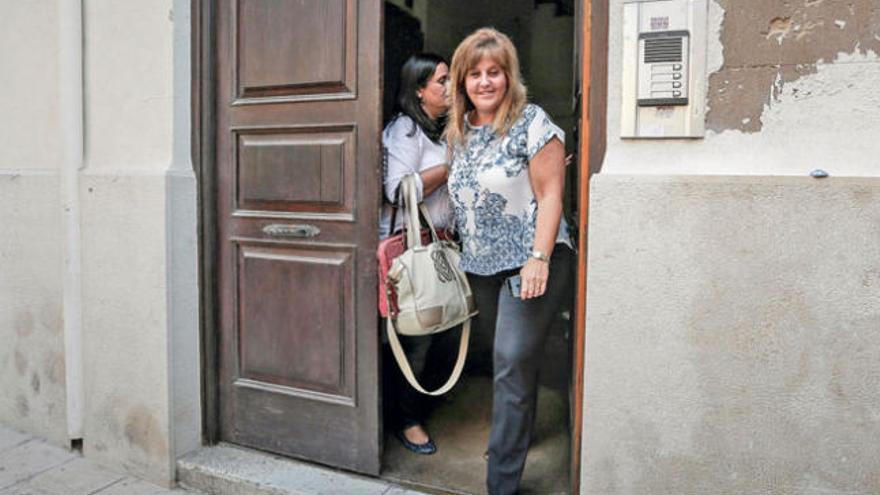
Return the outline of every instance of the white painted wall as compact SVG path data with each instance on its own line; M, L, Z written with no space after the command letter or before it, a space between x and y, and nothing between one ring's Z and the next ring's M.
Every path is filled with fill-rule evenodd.
M622 494L823 493L872 494L880 492L878 435L880 358L880 178L880 94L880 59L874 51L861 52L859 47L815 63L815 72L786 83L770 82L758 132L710 131L700 140L625 140L620 138L622 2L611 2L608 89L607 150L602 172L592 178L590 195L582 493ZM767 65L754 59L767 55L733 45L747 41L735 36L722 46L725 0L711 0L709 62L712 72L724 66L724 57L739 47L744 71L763 70ZM792 3L734 0L739 10L785 8ZM830 172L831 178L817 180L807 176L816 167ZM841 43L830 36L812 38L809 43ZM863 19L875 33L880 32L880 19Z
M880 170L876 156L880 156L880 141L876 138L880 124L880 92L880 53L841 53L833 60L818 61L818 72L782 86L782 92L768 100L762 115L763 127L759 133L746 133L736 130L717 132L708 130L703 140L625 140L620 138L621 77L622 67L622 2L611 2L608 67L608 144L603 173L628 174L692 174L807 175L816 168L822 168L834 176L879 176ZM725 13L716 0L710 0L708 74L716 71L724 64L724 50L719 37Z
M662 176L599 174L592 181L588 278L582 489L583 494L866 494L880 493L880 421L880 206L880 180L873 178L831 178L820 181L800 177Z
M83 254L83 321L85 336L86 420L83 449L87 457L157 482L170 483L174 478L174 459L199 445L200 419L198 326L196 186L189 155L190 109L189 2L167 0L143 2L85 1L86 166L81 179Z
M187 0L116 2L85 0L80 9L50 1L11 2L0 17L0 62L5 76L0 79L0 107L5 117L0 127L0 314L0 350L0 421L68 446L71 437L82 437L85 456L117 469L161 483L173 483L175 458L199 446L201 429L197 268L197 189L190 156L191 3Z
M63 269L61 187L59 179L60 155L59 112L58 7L56 2L46 0L5 3L0 21L0 65L4 74L0 79L0 173L0 338L0 421L47 438L59 445L68 445L66 414L64 340L62 332L62 277Z
M60 158L57 138L59 131L58 106L58 46L57 42L58 10L57 2L50 0L36 0L28 2L8 2L3 5L3 14L0 18L0 42L4 48L0 53L0 62L3 68L3 76L0 80L0 104L3 111L3 133L0 133L0 170L57 170Z
M62 247L61 238L61 210L58 192L60 187L57 174L48 172L3 171L0 175L0 278L0 401L0 422L49 439L59 445L68 445L66 416L64 344L62 332L61 305Z
M125 2L110 2L98 0L84 0L85 29L85 87L87 104L85 122L87 127L86 156L88 174L105 174L123 170L129 173L161 172L167 169L172 157L173 97L173 21L172 0Z

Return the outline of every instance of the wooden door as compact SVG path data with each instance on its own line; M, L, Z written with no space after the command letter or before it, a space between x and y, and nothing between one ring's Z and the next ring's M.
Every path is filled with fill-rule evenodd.
M219 323L219 440L371 474L378 474L380 440L375 255L379 198L381 101L380 82L381 0L223 0L218 3L216 22L216 132Z

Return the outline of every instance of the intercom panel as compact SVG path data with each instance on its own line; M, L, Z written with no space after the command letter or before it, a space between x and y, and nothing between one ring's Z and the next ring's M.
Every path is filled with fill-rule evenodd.
M704 133L707 8L707 0L626 0L624 4L623 34L622 101L622 122L621 135L625 138L663 138L702 137Z
M638 106L676 106L689 104L688 89L688 66L690 33L686 31L663 31L651 33L639 33L639 83Z

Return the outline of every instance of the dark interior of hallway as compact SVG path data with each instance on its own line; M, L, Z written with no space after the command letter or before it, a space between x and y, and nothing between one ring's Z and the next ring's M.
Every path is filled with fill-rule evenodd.
M576 108L574 104L574 1L522 0L475 0L460 2L390 0L385 2L384 81L384 118L390 119L400 68L409 56L419 51L434 52L450 60L458 42L477 27L493 26L509 35L517 46L524 79L529 89L529 99L546 110L566 133L566 149L570 152L576 149ZM469 363L466 373L452 392L437 400L426 426L438 447L436 454L425 456L408 452L387 427L385 431L382 477L435 493L485 494L486 463L484 459L489 433L492 393L490 366ZM561 314L547 341L541 373L537 418L522 485L524 494L568 494L570 485L571 389L571 322ZM565 204L569 212L577 211L572 198L577 181L576 167L569 167ZM389 352L383 358L384 366L396 366ZM567 217L573 227L578 222L570 212ZM445 370L435 371L441 381ZM455 355L454 347L447 352Z

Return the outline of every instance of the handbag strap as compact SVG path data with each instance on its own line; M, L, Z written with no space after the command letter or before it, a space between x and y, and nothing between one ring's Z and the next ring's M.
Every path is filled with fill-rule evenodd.
M402 193L404 206L407 246L408 249L421 246L421 234L419 218L419 212L415 179L412 175L407 175L401 182Z
M401 206L401 189L399 185L395 193L395 199L393 203L391 203L391 213L389 231L389 236L394 235L396 226L397 214L398 211Z
M469 341L471 319L469 318L463 323L462 332L459 345L459 350L457 359L451 374L444 385L433 391L428 391L423 388L414 374L393 326L392 318L390 316L387 320L386 328L390 345L394 356L408 383L421 393L433 396L438 396L446 393L456 384L460 377L465 363Z
M397 221L397 215L399 210L404 209L406 204L404 200L404 196L403 192L404 188L403 183L410 176L405 176L398 185L395 191L393 201L389 203L391 208L391 212L389 230L390 230L389 235L394 235L396 231ZM406 222L404 219L404 224L402 228L406 229Z
M420 215L428 227L433 242L439 242L439 237L424 203L417 200L417 193L416 180L414 175L409 175L403 178L399 187L399 191L403 198L403 207L405 211L405 227L407 231L407 248L418 247L422 245L421 240L421 228Z
M408 181L410 176L406 175L401 181L395 191L394 201L391 204L390 231L390 235L394 235L397 222L397 215L399 210L404 209L405 211L406 203L407 205L404 193L404 182ZM405 217L404 218L404 224L402 228L405 229L407 224Z
M425 221L428 226L430 232L432 237L432 242L439 242L439 238L436 230L431 219L427 209L424 203L419 203L418 207L422 217Z

